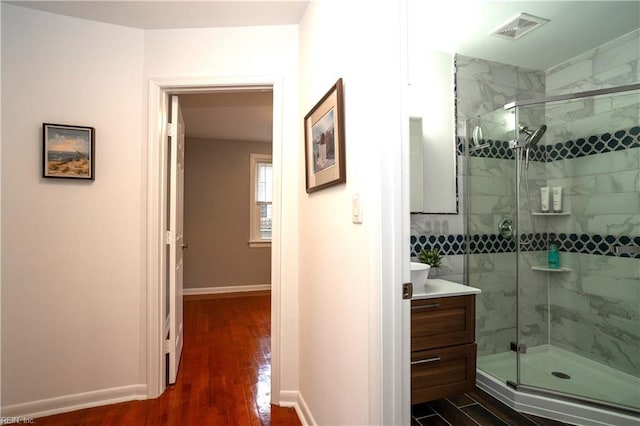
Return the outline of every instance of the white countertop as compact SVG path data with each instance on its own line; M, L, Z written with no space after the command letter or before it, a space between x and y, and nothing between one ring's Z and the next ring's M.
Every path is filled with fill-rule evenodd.
M433 298L451 296L456 296L473 294L477 294L481 293L481 290L477 288L460 284L445 280L436 278L434 279L427 279L425 284L421 285L414 285L412 300L426 299Z

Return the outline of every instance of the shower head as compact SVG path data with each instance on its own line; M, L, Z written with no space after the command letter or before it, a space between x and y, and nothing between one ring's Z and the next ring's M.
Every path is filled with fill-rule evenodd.
M526 137L518 141L518 147L527 148L531 148L535 146L539 141L546 131L547 127L546 125L542 125L542 126L534 130L529 130L528 126L519 126L519 132L526 134Z
M529 135L526 141L526 144L527 148L531 148L535 146L539 141L546 131L547 127L546 125L543 125L539 127L539 128L532 132L527 130L528 129L523 129L523 132L524 131Z

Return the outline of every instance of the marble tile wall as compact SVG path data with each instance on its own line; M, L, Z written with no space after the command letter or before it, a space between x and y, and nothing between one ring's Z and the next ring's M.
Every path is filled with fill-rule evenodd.
M562 186L564 209L571 212L570 216L544 219L544 231L556 234L563 239L560 256L562 265L573 270L569 273L549 274L550 343L633 375L640 378L640 282L640 259L615 256L614 246L626 243L640 245L640 126L640 91L629 93L546 105L545 118L549 129L543 142L550 150L560 152L558 148L571 148L562 155L550 156L545 164L547 171L547 186ZM548 71L546 78L547 94L552 95L640 83L640 29ZM583 139L581 151L576 149ZM601 245L596 253L591 249Z
M457 85L459 100L458 135L466 135L465 121L486 113L492 114L482 116L483 137L492 144L487 153L472 154L467 158L469 168L466 182L469 192L467 209L468 215L467 235L497 237L498 222L505 218L516 219L515 185L516 177L512 150L508 149L508 140L515 138L515 118L509 111L504 111L503 106L511 101L540 98L544 95L544 73L462 56L457 56ZM515 245L511 252L492 249L477 253L473 250L468 256L468 284L483 289L478 297L476 317L478 349L479 355L509 351L510 343L517 341L516 321L517 317L516 258ZM527 308L522 329L527 335L531 344L546 338L546 318ZM546 301L546 285L537 276L524 291ZM526 119L529 126L542 122L544 115L538 110L530 114L523 114L521 118Z
M551 69L547 70L545 82L547 95L554 95L579 92L636 83L640 80L640 28L624 36L589 51Z
M563 186L565 208L571 212L570 216L546 219L547 231L558 235L564 240L561 245L561 265L573 269L569 274L553 274L549 276L551 328L550 343L640 378L640 361L637 355L640 351L640 258L616 257L614 247L626 243L640 245L640 137L636 136L631 146L621 150L547 162L549 174L548 186ZM587 235L594 241L591 247L601 247L597 250L605 255L589 254ZM636 127L635 135L640 134L640 128Z
M551 326L550 331L550 343L632 375L640 378L640 312L640 259L561 252L561 261L565 267L571 268L574 272L552 274L549 281Z

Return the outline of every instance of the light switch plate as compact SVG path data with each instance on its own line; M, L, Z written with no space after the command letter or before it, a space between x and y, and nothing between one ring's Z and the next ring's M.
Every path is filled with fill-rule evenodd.
M361 206L360 197L358 193L354 193L352 199L352 222L355 224L362 224L362 210Z

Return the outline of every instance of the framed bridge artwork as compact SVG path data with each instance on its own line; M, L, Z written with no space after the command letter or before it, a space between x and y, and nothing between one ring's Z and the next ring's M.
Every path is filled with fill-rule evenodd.
M344 124L343 88L342 79L338 80L304 118L305 142L306 192L310 193L334 185L346 182L345 135Z

